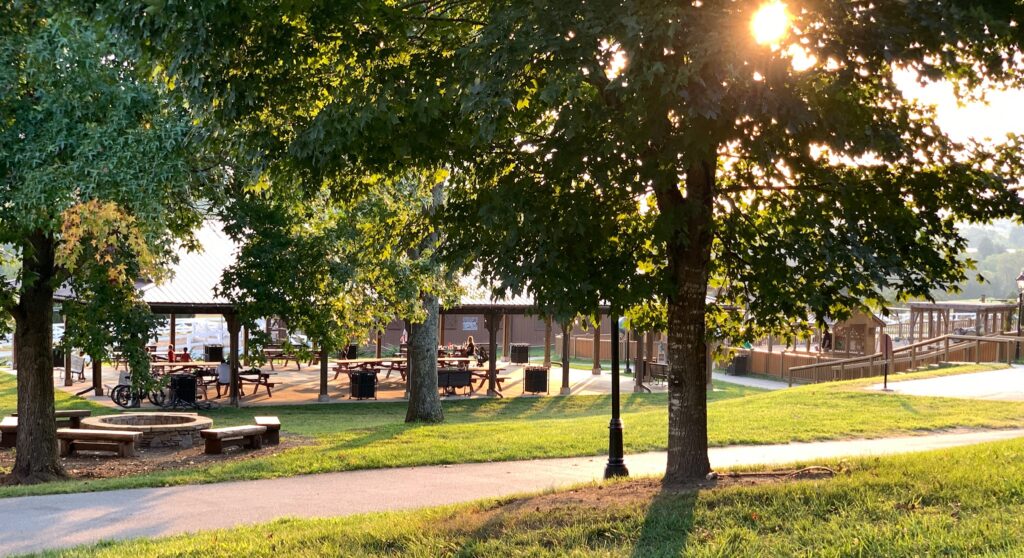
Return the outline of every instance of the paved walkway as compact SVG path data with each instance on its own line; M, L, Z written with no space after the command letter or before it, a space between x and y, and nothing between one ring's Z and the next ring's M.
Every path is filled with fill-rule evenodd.
M282 517L324 517L440 505L568 486L601 478L606 457L590 457L356 471L264 480L203 485L0 499L0 555L28 552L113 539L160 536L263 522ZM782 464L797 461L807 462L839 457L883 455L946 448L1024 436L1024 429L940 434L880 439L713 448L709 455L715 468L762 464ZM626 462L633 476L661 475L665 467L664 451L627 456Z
M786 382L762 378L732 375L718 372L712 372L713 379L718 381L768 390L776 390L785 389L789 387Z
M892 391L906 395L946 397L969 399L1012 401L1024 401L1024 367L1016 366L1006 369L904 381L890 381L889 387ZM884 384L873 385L870 389L881 390Z

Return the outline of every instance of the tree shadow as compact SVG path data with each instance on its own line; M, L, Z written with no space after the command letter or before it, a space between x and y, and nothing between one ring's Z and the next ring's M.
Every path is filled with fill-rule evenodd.
M694 528L694 511L699 491L697 489L679 490L663 488L653 499L647 509L631 557L636 558L648 558L656 556L675 557L680 556Z

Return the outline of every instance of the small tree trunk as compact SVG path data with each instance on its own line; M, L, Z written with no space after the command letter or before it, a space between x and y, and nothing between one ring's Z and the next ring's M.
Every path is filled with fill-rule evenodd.
M438 319L439 309L437 296L426 294L421 299L427 314L423 323L410 323L408 342L408 372L409 398L406 422L442 422L444 418L438 391L437 360Z
M32 484L53 481L65 476L59 460L55 417L52 342L54 255L55 246L52 239L39 231L30 237L31 250L24 250L23 267L25 276L35 276L22 286L20 302L13 312L16 321L15 342L18 363L17 386L18 431L17 435L15 464L6 482L13 484Z

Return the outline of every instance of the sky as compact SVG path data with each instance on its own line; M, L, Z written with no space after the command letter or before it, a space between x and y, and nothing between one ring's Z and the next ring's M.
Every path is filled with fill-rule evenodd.
M936 82L923 87L916 82L914 74L908 71L895 72L894 80L907 96L936 107L938 124L956 141L964 141L968 139L982 140L989 138L999 141L1009 132L1024 134L1024 90L988 91L988 103L977 102L959 106L953 91L953 86L947 82Z

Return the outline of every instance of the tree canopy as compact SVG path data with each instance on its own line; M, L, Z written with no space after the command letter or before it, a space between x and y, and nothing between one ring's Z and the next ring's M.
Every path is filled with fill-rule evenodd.
M103 25L61 2L0 2L0 241L16 261L14 281L0 283L0 306L15 319L18 368L18 409L24 429L19 427L16 462L11 477L18 482L40 482L60 475L53 418L52 314L54 290L62 285L79 298L78 309L89 312L95 327L80 327L69 336L94 351L104 350L115 338L124 345L140 376L148 372L148 361L141 352L152 322L145 318L134 283L140 277L159 279L178 242L189 243L190 231L200 220L196 199L215 171L197 171L198 146L190 145L195 129L185 106L170 99L168 84L138 72L132 51Z
M734 0L687 2L596 0L563 3L410 1L205 4L170 0L126 3L119 15L199 102L243 125L262 126L260 149L289 151L296 166L308 172L369 171L387 174L442 165L451 171L448 202L438 216L447 228L444 252L456 265L474 266L502 289L530 291L542 306L586 312L603 299L620 309L653 300L665 303L669 343L669 482L707 473L704 371L707 330L738 339L758 330L800 328L809 315L821 319L956 285L966 277L965 243L955 223L1024 215L1015 186L1022 173L1020 144L1015 136L995 144L954 142L936 125L934 111L903 94L892 76L899 71L913 71L921 81L949 80L963 99L1000 86L1022 86L1020 1L910 0L899 2L809 0L773 5L780 28L759 43L750 25L763 2ZM718 304L705 304L710 291Z

